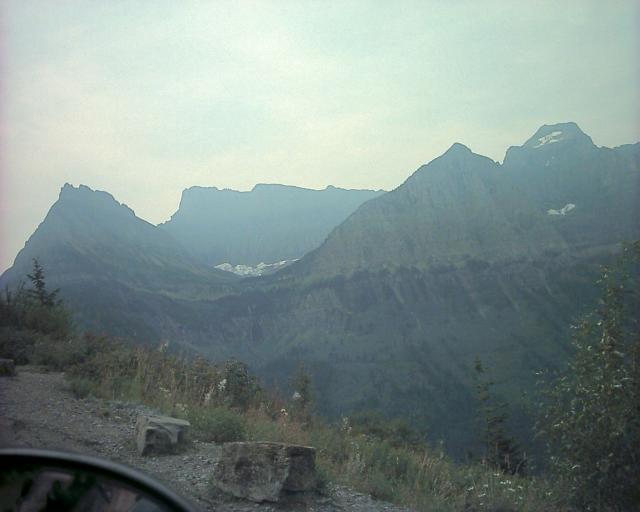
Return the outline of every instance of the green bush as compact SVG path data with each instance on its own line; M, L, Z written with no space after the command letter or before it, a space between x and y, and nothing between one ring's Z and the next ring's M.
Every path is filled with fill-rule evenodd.
M405 421L401 419L388 420L381 413L374 411L364 411L352 415L349 420L353 433L375 438L381 440L387 441L396 447L405 446L417 446L424 443L424 436L414 429Z
M19 330L13 327L2 327L0 330L0 358L6 358L14 360L15 364L20 365L28 364L31 360L35 343L42 335L34 331Z
M321 463L324 461L317 461L316 466L316 490L321 494L328 494L329 488L329 484L331 480L329 468L325 464Z
M65 371L76 365L81 363L86 357L86 348L81 338L71 338L67 340L58 340L45 335L41 335L36 338L31 357L31 362L35 364L42 365L55 370Z
M187 418L190 422L194 430L197 437L203 441L221 443L237 441L242 441L246 439L246 427L244 417L239 413L225 407L200 407L187 410Z
M91 395L95 395L95 383L90 380L85 378L81 378L77 377L68 379L70 389L76 398L85 398Z
M603 268L602 295L598 309L578 325L573 341L575 355L566 372L553 380L548 389L548 399L544 406L539 430L549 439L552 467L559 479L566 482L574 502L583 510L633 510L640 504L640 336L636 316L640 306L637 289L629 286L625 267L622 263L618 268ZM640 261L640 244L636 243L635 263Z
M396 490L391 479L389 477L385 472L379 469L375 469L367 475L366 484L366 490L374 499L388 501L393 501L396 497Z
M235 360L226 361L222 374L221 386L220 387L224 396L224 403L231 407L236 407L245 410L253 405L257 405L261 396L261 390L255 377L251 375L246 364Z

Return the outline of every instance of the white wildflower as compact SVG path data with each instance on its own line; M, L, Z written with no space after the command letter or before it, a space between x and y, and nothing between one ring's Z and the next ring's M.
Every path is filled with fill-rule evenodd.
M212 386L209 390L209 391L205 393L204 398L204 405L209 405L211 401L212 396L215 389L216 388Z
M220 381L218 385L218 389L220 392L224 392L226 388L227 383L227 379L225 378Z

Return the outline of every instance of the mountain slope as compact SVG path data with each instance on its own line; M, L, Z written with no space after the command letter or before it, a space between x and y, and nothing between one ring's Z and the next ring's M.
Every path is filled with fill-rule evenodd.
M262 262L270 263L299 258L321 244L331 230L345 219L364 202L380 195L383 191L357 190L347 190L331 187L321 190L313 190L289 186L259 184L251 192L241 192L225 189L194 187L184 190L178 211L161 227L171 234L202 262L212 265L228 262L237 265L255 265Z
M491 368L503 394L515 404L514 420L523 433L531 425L521 393L533 391L535 369L559 367L567 356L570 324L596 304L599 265L611 262L622 241L640 238L634 199L640 196L639 145L611 149L595 147L588 138L577 137L551 143L547 157L556 156L554 186L546 185L550 177L539 170L538 159L516 165L513 154L539 150L529 140L520 150L511 148L503 166L458 145L419 170L395 190L366 203L330 234L324 245L267 280L265 287L215 301L210 322L220 327L201 350L214 352L230 346L266 376L282 380L299 359L313 372L321 409L334 416L357 409L373 408L410 417L429 431L433 439L443 438L459 454L472 443L474 427L472 365L476 354ZM578 205L557 215L548 213L552 206L563 207L562 185ZM552 140L565 126L543 126L532 140ZM623 225L618 232L603 229L617 223ZM597 215L599 229L590 230Z
M199 298L211 299L227 293L235 279L234 275L198 264L168 233L137 217L132 210L116 201L110 194L81 186L77 188L67 184L61 190L58 201L52 206L46 217L16 257L14 265L0 277L0 283L12 286L21 280L31 271L33 258L38 258L45 269L49 287L61 287L62 294L76 314L76 319L83 326L112 332L118 335L158 339L163 333L162 326L181 309L175 301L189 302Z
M251 364L270 383L284 386L299 360L311 371L320 410L335 417L368 408L410 418L435 440L444 439L450 450L462 455L474 442L473 360L477 354L493 372L502 394L514 404L514 423L522 434L532 425L521 393L533 391L535 369L558 367L567 357L570 324L596 304L599 266L613 261L622 241L640 238L637 199L640 195L640 144L600 149L572 123L544 126L522 146L509 149L502 166L457 144L439 158L419 169L395 190L364 203L328 236L323 244L297 262L269 276L226 282L210 268L199 265L162 229L146 224L110 197L80 201L89 191L66 190L82 207L67 202L66 192L16 260L13 277L29 269L31 255L40 255L51 278L78 311L83 324L118 334L150 339L162 337L218 360L234 356Z
M492 261L506 260L543 252L549 249L563 249L565 244L555 229L546 222L545 215L521 195L503 168L489 159L473 153L462 144L454 144L445 154L419 169L398 188L382 197L367 203L335 230L321 247L292 268L306 274L349 273L361 268L370 270L395 267L413 267L424 268L436 265L460 265L470 258Z
M420 168L399 187L384 196L366 204L335 230L323 245L289 270L300 275L320 275L405 266L423 268L441 265L459 265L471 258L491 262L521 258L533 259L546 253L613 244L637 237L640 224L640 143L613 149L599 148L573 123L542 126L523 146L509 148L502 166L471 151L461 144L454 144L445 154ZM549 210L559 210L571 204L565 215L555 215Z

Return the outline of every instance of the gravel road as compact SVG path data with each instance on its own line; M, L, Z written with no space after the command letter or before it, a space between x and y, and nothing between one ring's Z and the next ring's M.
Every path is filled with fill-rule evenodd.
M340 511L371 512L411 512L404 508L374 500L370 497L341 486L330 485L325 493L293 498L284 503L272 504L258 504L216 496L211 491L209 480L210 468L214 461L218 447L213 443L194 442L184 454L140 457L135 450L134 437L135 424L138 414L152 411L140 405L91 399L76 399L70 391L62 373L44 371L36 367L19 367L17 376L0 378L0 447L20 447L41 448L80 453L109 459L137 469L153 477L190 501L197 510L226 512L279 511L335 512Z

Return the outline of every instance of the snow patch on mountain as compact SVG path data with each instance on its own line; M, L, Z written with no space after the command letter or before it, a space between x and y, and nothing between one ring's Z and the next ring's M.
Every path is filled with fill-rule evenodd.
M544 145L551 144L557 142L561 140L562 131L553 131L553 132L538 139L538 144L532 147L538 148Z
M547 210L547 214L550 215L565 215L576 207L576 205L571 203L569 203L559 210L553 209L551 209Z
M284 260L273 263L267 263L261 262L255 266L245 265L240 264L236 265L226 262L215 266L215 268L225 271L234 273L234 274L247 277L254 277L272 273L298 260L296 258L291 260Z

